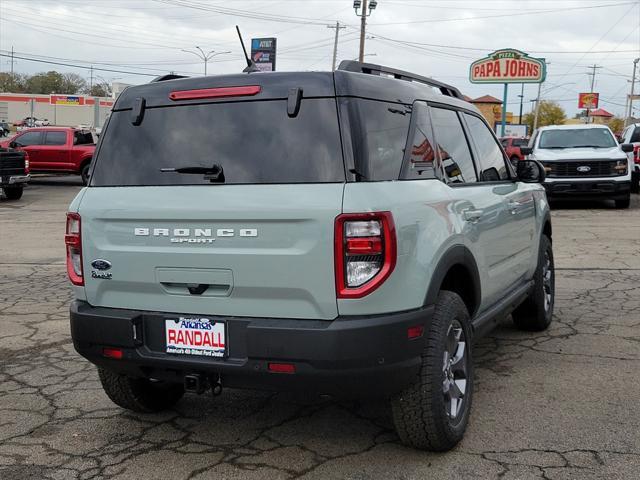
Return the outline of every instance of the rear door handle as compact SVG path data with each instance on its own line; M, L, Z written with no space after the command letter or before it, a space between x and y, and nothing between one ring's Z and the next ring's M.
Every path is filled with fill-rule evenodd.
M525 204L520 202L514 201L509 201L507 204L509 211L510 209L511 214L515 214L524 207Z
M482 210L475 210L469 209L463 211L463 216L464 220L472 223L476 223L481 218L483 213Z

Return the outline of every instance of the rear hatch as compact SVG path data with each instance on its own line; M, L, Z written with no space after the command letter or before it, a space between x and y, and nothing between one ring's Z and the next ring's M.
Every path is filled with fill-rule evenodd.
M285 84L288 77L275 74L170 81L148 86L119 100L100 141L90 184L79 207L82 224L82 245L86 298L90 305L178 313L262 317L331 319L337 316L333 260L333 227L335 217L340 214L345 176L331 75L310 74L311 84ZM260 89L232 89L250 82Z

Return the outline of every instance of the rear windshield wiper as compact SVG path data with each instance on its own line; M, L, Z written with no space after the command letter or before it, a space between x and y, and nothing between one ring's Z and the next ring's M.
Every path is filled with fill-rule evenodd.
M211 167L196 166L173 168L161 168L159 172L166 173L193 174L203 174L205 179L209 180L211 182L225 183L224 171L222 166L218 164L213 164Z

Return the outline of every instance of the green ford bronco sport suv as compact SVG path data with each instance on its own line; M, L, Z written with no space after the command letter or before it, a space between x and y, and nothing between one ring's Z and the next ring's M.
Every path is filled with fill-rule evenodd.
M554 302L554 273L549 209L543 187L544 169L536 161L520 161L516 172L481 114L453 87L409 73L370 64L343 62L336 72L258 73L190 78L164 78L126 90L119 97L98 144L88 186L71 203L66 229L67 269L76 296L69 309L75 350L97 365L104 391L118 406L137 411L156 411L173 406L187 392L220 394L222 387L309 391L336 396L382 396L389 400L399 438L408 445L437 452L452 448L462 437L469 419L473 390L473 341L510 314L518 328L544 330L551 321Z

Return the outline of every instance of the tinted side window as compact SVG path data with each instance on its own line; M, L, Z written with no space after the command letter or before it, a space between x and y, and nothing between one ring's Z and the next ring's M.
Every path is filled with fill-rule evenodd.
M406 147L405 160L401 177L403 179L426 179L441 178L441 170L439 158L437 157L430 116L427 104L423 102L416 102L413 106L411 130L409 136L409 142Z
M509 179L505 161L502 151L491 132L484 122L477 117L471 115L465 114L470 133L476 147L478 156L477 162L480 170L479 176L481 181L496 181Z
M28 132L18 137L15 141L20 145L25 146L40 145L42 136L41 132Z
M92 144L94 143L92 135L90 132L76 131L74 133L74 145L79 145Z
M58 131L52 131L46 132L44 144L47 145L65 145L66 141L66 132Z
M408 105L361 99L349 99L349 106L350 121L353 131L353 139L356 170L361 173L369 181L397 180L401 170L410 122L412 107Z
M633 143L640 142L640 127L635 127L635 129L632 135L631 136L630 143Z
M459 118L455 111L438 108L431 108L431 115L434 133L439 154L446 176L451 183L476 182L476 174L467 140Z

